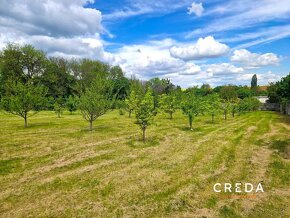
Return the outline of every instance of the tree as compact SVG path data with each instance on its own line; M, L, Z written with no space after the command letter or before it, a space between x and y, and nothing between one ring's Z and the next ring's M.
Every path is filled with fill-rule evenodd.
M245 98L241 100L238 104L238 109L239 113L247 112L250 111L254 111L258 109L260 105L260 101L257 98L253 97L247 97L249 98Z
M89 88L86 88L84 92L81 96L80 98L79 107L83 116L85 120L87 120L90 124L89 130L92 131L93 127L93 122L99 117L103 115L111 108L113 101L111 94L111 89L112 87L110 82L106 76L102 75L98 77L100 78L94 80Z
M161 95L159 105L160 105L160 109L164 112L169 114L171 120L173 117L173 113L175 113L178 108L178 103L175 95L174 95L172 91L171 93L167 95L168 94L163 94Z
M51 57L47 62L46 67L42 75L39 80L40 80L41 84L45 85L48 89L48 96L50 96L54 98L54 99L59 98L66 98L70 95L78 94L77 93L76 88L77 90L76 84L77 80L70 73L69 64L67 60L63 58L59 58Z
M216 93L212 94L211 94L206 97L206 100L207 112L211 115L212 119L212 123L214 123L214 117L220 112L221 108L221 100L218 94Z
M151 123L155 114L154 109L154 99L152 94L152 90L149 88L146 93L145 95L138 105L138 106L136 110L136 115L137 123L140 127L142 131L143 138L143 142L145 142L146 138L145 137L145 133L147 128Z
M63 113L63 108L64 110L63 106L64 105L62 105L57 101L55 101L54 106L54 110L57 115L58 115L58 118L60 118L62 113Z
M3 109L12 114L22 117L24 120L24 128L28 127L27 122L28 117L33 115L39 111L44 107L46 100L44 96L46 95L47 91L45 87L30 83L30 82L24 84L20 82L10 82L6 85L8 86L6 95L1 99L1 104L2 102ZM32 111L34 113L28 113Z
M252 77L251 82L251 89L255 91L257 90L257 76L255 73Z
M238 98L242 99L247 97L251 97L252 93L251 89L246 86L242 87L243 86L239 86L237 90L237 94Z
M279 81L274 84L271 84L269 88L268 87L268 92L269 102L271 102L280 103L282 107L282 111L285 112L286 112L286 106L290 101L290 73L285 77L284 77Z
M199 96L194 96L196 95L192 92L188 92L190 93L185 93L182 103L181 108L183 112L183 113L187 115L189 120L189 124L190 130L194 130L192 128L193 119L200 114L205 110L205 106L203 100L203 98Z
M68 110L68 112L69 110L71 114L75 111L77 110L78 106L78 99L79 101L78 97L75 97L70 95L66 102L66 106Z
M45 56L44 52L36 49L30 45L23 45L23 46L15 44L8 44L0 54L0 61L1 81L0 81L2 89L1 91L3 95L5 92L5 84L10 80L19 81L23 83L33 82L37 82L37 81L44 71L46 66L47 60Z
M138 102L138 98L134 90L133 89L130 93L129 97L125 100L125 101L127 108L127 109L129 113L129 117L131 117L131 113L137 108Z
M224 114L224 119L227 120L227 113L230 111L231 107L231 102L226 100L223 100L221 106L222 109Z
M229 107L233 118L234 116L235 118L235 115L238 110L238 105L239 99L237 98L236 100L229 103Z
M232 101L236 100L237 96L237 94L236 90L234 86L228 85L230 86L223 86L220 90L220 97L226 101L228 102L232 102Z
M127 96L129 93L130 85L129 81L125 76L122 70L119 66L115 66L110 69L110 78L112 79L113 83L113 88L112 92L116 95L116 99L119 100L124 100Z

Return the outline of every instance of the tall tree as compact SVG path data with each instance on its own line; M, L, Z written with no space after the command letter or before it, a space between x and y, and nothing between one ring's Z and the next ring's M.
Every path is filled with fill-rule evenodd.
M138 105L137 109L136 110L136 115L137 123L140 127L142 131L143 138L143 142L145 142L146 138L145 134L147 128L151 123L155 114L154 109L154 99L152 94L152 90L149 88L146 93L145 95Z
M257 76L255 73L252 77L251 82L251 88L252 90L256 90L257 88Z
M46 100L44 96L46 95L47 90L45 87L33 84L29 82L25 84L18 82L10 82L6 85L8 86L6 95L1 99L1 104L2 102L3 109L12 114L22 117L24 120L24 127L28 127L27 121L28 117L33 115L42 109L45 105Z
M112 91L115 96L116 94L116 99L119 100L124 100L127 96L129 94L130 86L129 80L126 78L122 70L119 66L115 66L110 69L110 78L112 79L113 85L113 89Z
M230 85L226 86L223 86L220 90L220 97L226 101L229 102L235 101L237 97L237 95L236 88L234 86Z
M32 82L36 82L43 73L45 69L47 61L45 54L41 51L36 49L30 45L25 45L21 46L16 44L8 44L0 54L1 81L0 81L2 89L1 91L3 95L5 91L5 84L10 80L19 81L23 83Z
M68 61L66 59L62 58L51 57L47 62L46 68L40 78L40 82L48 88L48 96L50 96L54 98L54 99L61 98L66 98L71 95L77 94L77 90L76 85L77 80L70 74L70 70Z

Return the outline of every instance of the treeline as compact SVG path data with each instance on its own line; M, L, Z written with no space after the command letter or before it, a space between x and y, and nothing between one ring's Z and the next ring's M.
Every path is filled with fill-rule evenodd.
M258 109L259 101L251 96L257 94L257 89L240 86L220 86L213 89L207 84L182 90L179 86L172 84L170 80L155 78L148 81L141 81L134 78L128 79L120 67L106 64L99 61L86 59L67 59L56 57L47 57L45 53L28 44L23 46L10 44L0 53L0 86L1 107L6 111L24 118L26 128L28 117L42 110L54 110L60 118L64 109L68 109L71 113L79 109L84 117L89 123L92 131L94 121L111 109L118 109L121 115L127 112L130 118L133 112L136 118L136 122L142 130L144 140L147 127L151 124L154 117L159 112L168 113L169 118L173 119L175 111L180 110L188 117L189 128L192 129L194 118L199 115L210 114L213 123L216 116L222 114L226 120L229 113L231 116Z
M281 80L275 83L271 83L269 87L268 88L268 94L269 100L267 100L271 103L279 103L282 107L282 112L286 113L286 107L289 103L290 105L290 73L285 77L281 78Z

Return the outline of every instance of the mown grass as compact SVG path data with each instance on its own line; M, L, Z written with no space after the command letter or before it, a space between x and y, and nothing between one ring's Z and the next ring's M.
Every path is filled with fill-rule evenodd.
M210 124L210 117L204 116L195 118L193 132L188 129L187 118L180 112L176 113L173 120L168 119L166 115L159 114L148 130L146 143L141 142L141 133L133 118L119 115L119 111L112 111L96 121L92 132L88 132L88 125L78 113L71 115L66 111L60 119L52 112L42 112L29 119L29 128L23 128L23 119L0 112L0 217L69 217L73 216L92 217L260 217L280 216L289 218L290 192L290 163L287 155L290 139L290 118L273 112L256 112L246 114L225 120L218 118L214 124ZM214 193L213 186L216 182L223 183L249 182L255 184L262 182L265 192L256 194L255 199L224 199L230 193Z

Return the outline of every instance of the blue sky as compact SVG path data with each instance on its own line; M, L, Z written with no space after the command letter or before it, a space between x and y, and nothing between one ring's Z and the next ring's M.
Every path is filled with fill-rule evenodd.
M128 77L133 75L141 79L149 79L154 77L169 78L175 83L185 87L207 83L215 86L229 83L234 84L249 85L251 77L255 72L258 76L258 84L264 85L278 80L289 73L290 39L290 0L261 0L257 1L247 0L205 0L201 1L183 0L88 0L52 0L34 1L0 0L0 49L6 46L7 42L29 43L44 51L51 56L63 56L69 58L90 58L121 66Z

